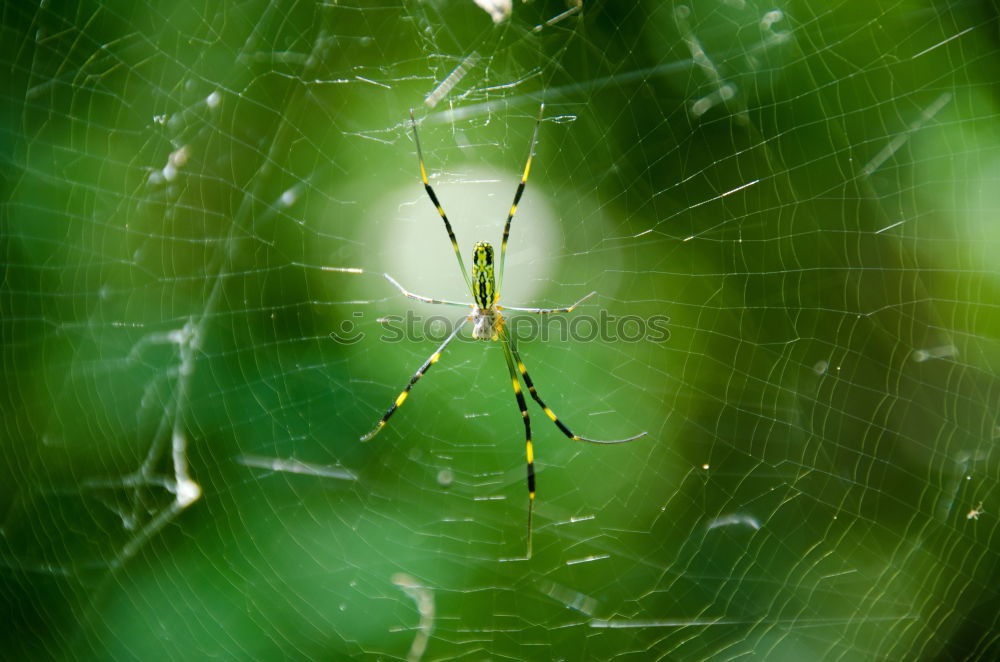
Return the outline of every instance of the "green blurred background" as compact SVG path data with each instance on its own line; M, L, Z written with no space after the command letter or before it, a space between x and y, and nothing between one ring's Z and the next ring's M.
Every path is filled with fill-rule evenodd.
M995 3L874 2L692 3L537 0L491 15L472 0L359 2L4 3L0 31L0 204L2 408L0 559L7 659L376 659L987 660L1000 658L998 553L1000 409L998 15ZM380 274L387 272L421 295L467 300L441 223L421 188L407 111L414 107L429 172L466 253L478 239L497 243L542 101L546 104L531 180L514 224L502 302L526 306L562 306L597 291L573 316L668 316L668 340L524 340L521 350L543 397L579 434L606 439L649 432L623 447L568 442L532 404L539 480L532 559L526 561L523 431L498 345L456 341L378 438L359 442L435 345L433 338L387 343L380 318L457 312L410 305ZM356 344L335 341L343 330L364 335Z

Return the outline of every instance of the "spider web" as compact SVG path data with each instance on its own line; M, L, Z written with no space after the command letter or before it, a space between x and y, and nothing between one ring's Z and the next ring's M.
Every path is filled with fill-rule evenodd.
M998 620L998 285L1000 141L997 104L998 13L991 3L873 2L527 2L391 1L384 3L4 3L0 48L6 83L2 94L0 330L4 371L1 558L7 650L12 659L769 659L994 659L1000 655ZM378 438L359 442L441 338L386 339L394 317L463 314L406 300L381 274L424 296L468 300L439 219L422 191L407 111L416 108L428 171L466 254L473 242L498 240L542 100L546 105L533 172L513 226L502 303L560 307L597 292L566 319L669 317L669 339L535 338L519 346L542 396L579 434L604 439L649 432L628 445L601 447L567 441L531 403L539 480L532 559L526 561L523 433L499 346L456 340Z

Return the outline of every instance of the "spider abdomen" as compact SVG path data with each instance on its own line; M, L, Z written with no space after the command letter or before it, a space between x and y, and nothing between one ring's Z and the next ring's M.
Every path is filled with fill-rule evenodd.
M476 304L479 309L485 310L493 308L496 300L496 287L494 273L494 252L492 246L486 242L478 242L474 245L473 252L472 281L473 295Z

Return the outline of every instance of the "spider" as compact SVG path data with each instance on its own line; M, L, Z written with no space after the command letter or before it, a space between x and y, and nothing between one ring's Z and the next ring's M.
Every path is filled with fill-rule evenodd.
M600 444L615 444L629 442L644 436L646 431L628 438L613 440L598 440L580 436L572 432L541 399L518 351L513 336L506 331L503 310L537 314L569 313L596 293L591 292L570 306L561 308L527 308L498 305L504 270L504 261L511 224L526 185L544 111L544 104L540 105L526 163L505 224L500 247L499 265L495 276L493 247L488 242L477 242L472 249L472 272L466 269L450 222L429 182L420 145L414 113L409 111L422 181L426 192L441 217L462 274L473 297L474 304L436 299L415 294L407 290L387 273L383 276L406 297L426 303L471 308L469 314L458 322L451 333L420 367L370 432L361 437L361 441L368 441L381 431L389 419L406 400L412 388L440 358L442 354L468 321L473 323L472 336L478 340L500 341L508 369L512 386L524 425L527 469L528 506L527 521L527 559L532 555L532 518L536 487L530 418L521 384L522 380L530 395L559 430L571 440Z

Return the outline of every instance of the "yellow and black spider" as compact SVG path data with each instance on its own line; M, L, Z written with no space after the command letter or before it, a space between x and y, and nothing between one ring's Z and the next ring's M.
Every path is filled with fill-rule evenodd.
M620 440L597 440L579 436L573 433L540 398L515 345L512 335L506 332L502 310L539 314L570 312L577 306L596 292L591 292L569 307L548 309L501 306L498 302L504 270L504 261L511 224L528 178L544 108L542 103L537 117L526 163L507 218L502 237L498 273L494 277L494 250L488 242L477 242L473 248L473 262L471 277L464 264L453 229L428 179L418 136L416 121L411 110L410 115L421 175L426 192L442 219L460 268L474 299L474 304L429 298L409 292L388 274L383 274L404 296L427 303L471 308L471 312L456 324L455 328L429 358L425 361L371 431L362 437L362 441L369 441L384 427L391 416L406 400L411 389L440 358L443 352L467 322L473 322L473 339L501 341L513 389L525 428L529 501L527 531L527 558L531 557L533 504L536 490L533 449L529 414L518 376L522 379L529 393L560 431L572 440L601 444L625 443L643 437L646 432Z

